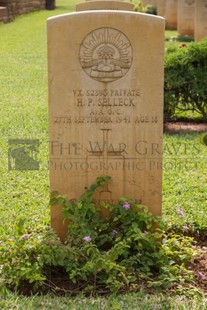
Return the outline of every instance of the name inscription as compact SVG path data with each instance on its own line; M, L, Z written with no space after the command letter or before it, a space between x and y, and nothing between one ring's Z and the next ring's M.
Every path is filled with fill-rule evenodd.
M74 89L72 93L74 100L74 105L78 108L79 112L77 114L71 115L61 116L61 115L54 117L54 122L55 124L67 126L71 124L93 124L91 123L100 124L118 124L125 123L123 124L131 123L138 124L149 123L153 123L155 124L159 122L159 117L155 115L137 115L134 111L137 105L141 103L140 96L140 89L125 89L89 89L85 90L81 89ZM129 111L132 109L133 113Z
M73 94L76 107L130 107L134 107L138 104L138 100L137 99L140 95L140 91L137 89L111 89L107 90L93 89L84 91L80 89L75 89L77 90L73 90Z

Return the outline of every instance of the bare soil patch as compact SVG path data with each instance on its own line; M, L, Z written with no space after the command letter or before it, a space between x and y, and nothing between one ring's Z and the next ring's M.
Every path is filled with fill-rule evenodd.
M168 122L164 124L164 132L174 134L182 132L207 132L207 125L206 123L202 123L184 122Z
M204 292L206 293L207 291L207 243L206 241L206 246L202 246L201 248L198 248L199 256L194 259L189 266L188 269L192 271L194 275L195 286L198 288L199 288Z

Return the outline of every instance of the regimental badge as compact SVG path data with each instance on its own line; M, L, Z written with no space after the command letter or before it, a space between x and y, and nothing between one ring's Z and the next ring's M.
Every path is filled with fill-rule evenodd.
M83 69L87 75L96 80L100 82L111 82L121 78L128 72L132 64L132 47L130 42L126 35L120 31L116 29L110 28L100 28L93 31L86 36L83 41L80 47L80 62Z

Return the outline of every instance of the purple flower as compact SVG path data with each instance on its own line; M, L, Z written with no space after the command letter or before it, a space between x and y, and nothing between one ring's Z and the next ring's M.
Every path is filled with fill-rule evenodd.
M32 235L30 234L24 234L23 236L22 234L22 239L26 240L27 239Z
M147 231L144 231L144 234L145 236L149 234L148 233Z
M189 230L189 229L188 225L184 225L183 228L185 230Z
M113 235L116 235L118 232L115 228L113 231Z
M129 203L128 202L124 202L123 206L125 210L129 210L131 207Z
M184 212L181 210L177 210L178 215L183 216L184 216Z
M203 279L205 277L203 273L198 271L198 274L201 279Z
M90 242L92 240L90 236L86 236L82 239L86 242Z

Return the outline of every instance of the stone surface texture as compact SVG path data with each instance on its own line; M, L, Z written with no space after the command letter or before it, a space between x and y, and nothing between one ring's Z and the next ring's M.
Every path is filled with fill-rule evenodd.
M166 0L160 0L155 2L154 3L154 4L157 8L157 15L160 16L165 17L165 6Z
M99 176L108 175L112 177L112 183L96 194L95 201L97 205L101 199L113 204L119 198L125 196L132 198L148 207L152 213L157 215L161 213L162 187L162 146L163 124L163 97L164 29L165 23L162 17L123 11L88 11L62 15L48 19L48 53L49 75L49 107L50 183L51 191L57 190L61 194L66 194L69 200L77 199ZM56 207L51 205L51 220L52 226L58 233L63 239L68 228L62 224L62 212Z
M195 17L195 0L179 0L178 2L178 6L177 25L177 29L179 34L182 35L194 36L194 27L195 21L194 23Z
M165 13L164 17L166 18L166 29L171 30L176 30L177 28L177 19L178 1L180 0L166 0L165 3Z
M195 41L199 41L206 37L207 37L207 0L198 0L196 1L195 16Z
M91 1L80 3L76 5L76 11L80 11L95 10L118 10L133 11L134 9L134 4L127 2L120 1L108 0L102 1L98 0L96 1Z

